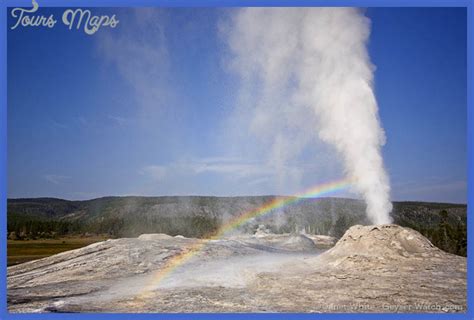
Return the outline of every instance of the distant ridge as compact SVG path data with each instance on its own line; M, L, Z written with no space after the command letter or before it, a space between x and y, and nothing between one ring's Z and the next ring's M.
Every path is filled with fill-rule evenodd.
M135 237L145 233L164 233L172 235L180 234L189 237L204 237L214 231L231 218L257 208L278 196L268 195L266 196L243 196L227 197L205 196L111 196L87 200L68 200L53 198L28 198L8 199L8 206L7 210L9 235L14 238L43 237L72 234L107 234L112 237ZM308 233L341 237L350 226L357 224L365 225L370 224L365 215L365 203L361 200L331 197L305 199L245 224L238 232L253 233L259 224L264 224L275 233L295 232L303 229ZM417 230L444 250L453 253L465 254L466 215L467 206L463 204L405 201L394 202L392 215L394 223Z

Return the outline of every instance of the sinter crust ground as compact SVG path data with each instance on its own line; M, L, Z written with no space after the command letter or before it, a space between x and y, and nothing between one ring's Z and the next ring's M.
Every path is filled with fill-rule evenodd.
M198 240L164 235L144 235L138 238L110 240L8 268L8 304L10 312L466 312L466 258L446 253L433 246L429 241L416 231L395 225L377 226L353 226L330 250L319 249L328 245L333 239L318 236L257 234L224 239L210 242L189 261L174 271L170 278L155 284L154 275L171 259L187 250ZM142 291L151 285L156 289L151 291Z

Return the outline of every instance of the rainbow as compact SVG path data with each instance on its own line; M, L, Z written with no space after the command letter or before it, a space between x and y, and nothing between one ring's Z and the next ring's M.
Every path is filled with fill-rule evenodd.
M162 280L174 271L175 269L184 264L202 250L205 245L211 241L221 238L227 233L243 225L253 219L264 216L273 212L277 209L282 208L309 198L319 198L325 195L346 189L352 184L352 179L345 179L334 181L318 185L298 194L292 196L278 197L259 207L248 211L232 219L222 226L214 233L203 239L199 239L181 253L167 260L164 266L154 273L150 282L141 292L140 296L144 297L152 292Z

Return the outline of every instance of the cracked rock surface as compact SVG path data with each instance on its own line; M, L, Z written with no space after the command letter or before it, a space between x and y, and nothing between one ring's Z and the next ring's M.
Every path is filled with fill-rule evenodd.
M260 234L256 236L242 236L209 241L157 234L143 235L139 237L110 240L8 268L8 306L10 312L318 312L466 312L466 258L446 253L435 247L417 231L395 225L352 226L331 250L323 251L330 239L316 236Z

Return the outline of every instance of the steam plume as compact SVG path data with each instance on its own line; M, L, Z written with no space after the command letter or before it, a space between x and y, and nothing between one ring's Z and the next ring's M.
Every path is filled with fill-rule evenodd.
M253 91L243 95L241 103L246 101L245 95L255 94L255 84L258 83L259 92L251 127L254 133L263 134L261 129L272 113L277 113L294 120L295 113L306 115L305 121L310 121L310 126L303 122L300 128L294 121L288 121L285 125L293 125L292 129L306 130L305 136L312 134L334 147L342 158L347 175L354 178L354 189L366 200L368 217L374 224L389 223L391 209L389 179L384 169L381 148L385 142L385 136L378 117L378 107L373 91L373 66L370 61L366 46L370 31L370 20L357 8L247 8L237 11L222 28L232 55L230 67L240 75L243 91ZM278 144L274 143L274 151L281 147L284 137L278 135Z

